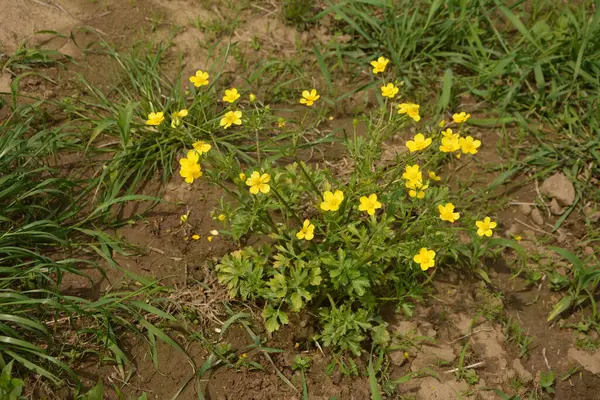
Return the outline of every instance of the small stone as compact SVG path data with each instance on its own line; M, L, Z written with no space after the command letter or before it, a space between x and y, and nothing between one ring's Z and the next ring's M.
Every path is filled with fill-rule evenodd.
M600 374L600 350L598 350L592 354L592 353L580 350L573 348L568 349L568 356L571 361L581 364L583 368L587 370L593 374Z
M404 351L398 350L388 353L388 356L393 365L400 366L402 366L407 360L404 354Z
M4 74L0 73L0 93L4 92L6 93L10 93L11 91L11 85L12 81L11 77L8 73Z
M531 205L527 204L520 204L518 208L519 212L526 216L530 215L532 211L532 209Z
M540 187L540 192L548 196L557 200L560 205L564 206L568 206L572 205L575 199L575 189L572 182L562 173L559 172L546 179Z
M540 212L537 208L536 208L532 210L530 217L532 221L536 224L540 226L542 226L544 222L544 220Z
M534 377L533 374L526 370L521 363L519 359L515 359L512 364L512 366L519 377L524 384L528 384L533 381Z
M565 211L565 209L559 205L558 201L556 199L552 199L549 207L552 214L557 215L562 215Z
M404 336L414 335L417 334L417 326L416 322L410 321L401 321L391 326L393 332L399 335Z
M419 326L419 331L421 335L429 337L434 338L437 336L437 331L434 329L432 324L428 322L422 322Z

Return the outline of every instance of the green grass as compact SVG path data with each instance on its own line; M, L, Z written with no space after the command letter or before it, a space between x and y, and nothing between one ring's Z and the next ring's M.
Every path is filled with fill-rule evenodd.
M124 252L117 241L93 226L101 220L114 223L112 206L128 201L147 200L144 196L94 198L93 193L103 181L97 177L85 178L69 173L61 164L64 156L84 151L84 144L65 127L55 127L49 121L40 102L13 109L0 128L0 368L6 368L11 362L18 375L35 374L56 385L66 379L78 385L79 380L71 367L81 358L91 356L112 359L120 369L130 361L121 346L121 336L129 331L146 336L156 362L156 338L180 348L157 324L175 318L161 310L169 300L162 296L167 290L156 282L126 272L128 282L137 282L140 286L133 290L103 292L98 299L90 300L61 292L62 280L68 275L79 275L93 283L85 269L96 269L104 274L104 266L121 269L112 259L114 252Z
M342 53L347 63L354 63L358 69L366 69L369 61L380 55L390 58L397 72L403 76L410 100L423 100L439 96L438 108L451 110L460 105L459 95L468 95L485 108L485 119L512 114L529 136L528 147L514 156L521 159L517 168L525 166L545 169L547 173L555 169L566 169L574 180L586 165L591 165L591 176L600 176L600 155L597 150L600 139L595 133L599 127L598 110L600 94L600 8L593 12L593 1L584 1L574 5L559 5L551 0L519 1L510 6L496 0L458 1L433 0L424 2L371 0L329 1L324 10L316 16L317 20L331 14L337 22L333 31L351 34L354 39L343 45L337 44L326 54L330 63L337 63L336 56ZM540 121L547 125L541 130L527 121ZM449 83L440 88L442 77ZM452 96L448 97L450 75Z

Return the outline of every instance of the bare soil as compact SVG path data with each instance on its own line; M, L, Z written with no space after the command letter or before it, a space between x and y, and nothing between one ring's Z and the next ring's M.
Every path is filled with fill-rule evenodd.
M491 288L463 271L446 268L438 273L427 301L417 307L411 320L392 309L388 314L389 329L401 349L390 352L387 372L392 380L411 373L428 372L398 385L400 395L424 400L464 398L499 399L493 388L509 393L523 393L526 389L537 388L541 398L570 399L597 399L600 388L600 354L576 348L577 332L546 323L546 317L559 296L542 286L529 285L512 274L520 268L515 254L508 254L506 260L498 260L489 265ZM173 0L104 1L56 0L0 0L0 49L10 56L23 41L57 50L77 60L67 66L68 71L85 74L93 83L108 88L113 84L110 65L99 65L106 59L92 53L85 57L82 48L101 38L126 49L136 40L148 36L164 40L172 36L172 59L181 52L185 76L208 62L208 52L197 43L207 40L207 33L198 29L195 20L209 21L228 12L215 1ZM302 399L302 376L290 368L297 353L313 359L307 378L309 399L371 399L369 384L366 376L344 376L337 370L328 375L326 371L332 355L315 346L310 316L295 316L291 323L262 345L284 351L271 354L272 363L260 351L249 352L247 360L260 363L265 369L215 367L200 379L193 379L193 370L187 356L168 345L159 343L159 370L155 369L144 339L128 338L126 347L133 362L131 376L109 364L81 362L78 371L90 387L101 377L132 399L144 392L152 399L169 399L180 390L179 400L196 399L201 391L207 399ZM220 235L209 241L210 231L220 227L210 214L223 193L203 182L189 186L176 177L166 186L162 202L144 220L120 229L115 233L136 247L130 256L116 255L118 264L137 274L155 277L176 288L175 296L201 316L197 326L173 326L173 335L186 349L194 363L201 367L209 353L188 334L196 328L217 343L218 333L227 317L224 305L228 294L216 283L210 267L215 259L233 249L235 245ZM252 60L275 55L285 57L295 55L296 43L328 39L326 30L308 34L283 24L280 2L256 1L243 11L233 36ZM501 234L524 237L521 244L567 274L569 266L544 250L540 243L559 217L542 207L542 223L535 222L525 206L539 201L538 183L529 182L516 188L501 185L497 190L509 202L500 212ZM98 279L93 286L74 276L64 282L66 292L95 299L101 291L127 283L125 275L112 271L107 280ZM575 211L551 237L555 244L574 249L583 235L581 218ZM69 95L77 88L64 78L57 87L48 81L22 81L21 90L45 97ZM515 343L508 343L502 322L511 317L533 339L528 352L521 357ZM485 142L479 157L488 164L503 163L495 147L500 135L492 129L478 129L473 132ZM232 325L219 343L230 343L233 351L239 353L253 341L244 325ZM465 162L446 172L453 174L451 184L457 186L481 169L477 164ZM552 369L557 375L554 397L539 389L539 372ZM476 372L479 381L468 384L453 372L466 345L463 367ZM252 315L257 322L251 326L255 334L267 339L258 312L250 306L230 303ZM333 126L351 129L352 119L343 117L356 107L346 104L335 116ZM315 154L315 161L340 161L339 149L329 148ZM47 34L33 35L42 29L74 34L75 41ZM0 73L0 92L9 92L12 75ZM481 174L479 185L491 183L498 173ZM56 79L64 73L58 68L43 71ZM579 317L574 313L563 322L577 323ZM359 370L365 371L366 357L357 361ZM115 389L109 389L108 399L118 399ZM250 44L257 39L263 45L256 51ZM182 225L180 216L190 211L187 223ZM580 367L577 373L561 380L575 367ZM233 60L227 69L234 72L237 65ZM294 388L285 383L279 374L289 379ZM231 74L225 79L242 79ZM59 392L54 397L66 398ZM389 146L396 152L396 143Z

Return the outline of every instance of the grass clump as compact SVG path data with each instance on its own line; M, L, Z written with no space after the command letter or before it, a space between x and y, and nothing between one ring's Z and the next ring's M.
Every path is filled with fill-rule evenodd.
M522 168L525 164L549 171L559 168L573 169L575 177L590 163L594 165L592 175L599 176L600 159L596 151L600 139L593 134L599 127L598 112L600 93L600 10L590 1L557 5L555 1L545 0L507 4L495 0L461 1L436 1L415 3L407 0L383 1L351 1L331 2L316 18L333 16L337 23L334 29L352 35L354 40L336 45L335 54L345 54L358 65L362 65L376 54L382 53L391 59L403 78L418 95L427 98L432 90L420 91L436 85L441 76L451 77L453 94L461 93L490 106L487 114L510 114L510 121L519 123L527 132L535 147L532 153L530 145L517 167ZM547 124L542 130L529 124L529 120L542 121Z
M82 143L67 127L55 127L47 122L40 102L12 109L0 127L0 259L2 278L0 286L0 368L21 375L27 372L57 386L66 378L79 386L80 381L71 368L75 362L85 357L94 356L113 361L121 368L128 363L128 357L121 347L121 336L131 332L148 335L149 343L154 344L157 337L179 347L154 323L175 318L161 310L168 300L160 296L166 289L156 283L123 270L129 278L141 284L136 289L101 293L96 299L88 299L64 292L64 277L79 276L93 284L91 270L98 270L98 278L106 274L102 263L120 269L113 259L113 254L123 252L118 242L93 226L103 219L110 224L116 223L111 206L146 198L141 196L95 198L93 194L103 182L99 177L86 178L65 171L64 157L84 151ZM15 382L4 379L5 383L15 386Z

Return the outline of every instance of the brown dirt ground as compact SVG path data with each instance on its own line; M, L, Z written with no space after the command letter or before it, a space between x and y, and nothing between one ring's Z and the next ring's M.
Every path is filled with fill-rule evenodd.
M408 320L394 312L389 313L390 330L400 349L390 352L387 371L392 379L427 369L433 372L399 385L399 395L423 400L464 398L487 399L500 398L485 388L502 389L508 393L523 392L525 388L537 388L539 372L551 369L561 378L574 366L582 366L579 372L564 380L557 379L555 399L597 399L600 386L600 353L591 353L575 348L576 333L546 323L546 316L559 296L543 287L527 286L521 278L514 279L511 271L518 269L516 259L510 255L505 262L501 260L490 265L491 288L453 269L440 272L434 281L431 296L415 310L415 318ZM101 37L123 48L148 35L164 39L173 34L172 56L183 53L184 76L207 62L208 52L197 43L207 40L206 33L195 28L192 19L209 20L226 12L217 1L169 0L124 1L118 0L89 1L70 0L0 0L0 49L11 55L22 41L55 49L74 58L78 63L68 65L68 71L82 73L95 84L108 88L112 84L110 66L98 65L105 59L93 53L84 58L81 49ZM196 365L202 365L209 353L188 333L198 328L214 343L229 343L236 352L242 352L252 341L246 329L240 324L233 325L220 340L215 332L227 317L223 305L227 295L215 283L209 267L212 260L232 249L234 245L222 237L207 241L210 230L219 228L219 223L212 218L211 213L222 193L202 182L191 187L174 178L166 187L163 198L168 201L154 208L144 220L114 232L138 248L130 256L116 255L116 262L137 274L155 277L176 288L174 296L204 317L196 327L174 327L174 336L185 348ZM264 371L219 367L184 387L178 399L195 399L199 390L209 399L302 399L300 375L290 369L295 354L310 355L313 363L307 377L310 399L370 399L369 385L365 376L353 377L324 373L331 357L314 346L310 325L298 318L267 341L266 346L285 351L271 354L272 364L260 351L249 352L248 359L264 366ZM131 376L108 364L82 362L78 369L87 385L93 385L99 377L118 388L130 399L146 391L151 399L170 399L194 374L187 356L167 345L159 344L159 371L154 368L145 340L131 337L125 344L133 363ZM296 51L296 42L309 43L316 38L285 25L280 14L280 1L258 1L245 9L233 35L255 61L267 55L292 56ZM547 261L568 274L568 266L545 252L537 240L545 237L557 218L543 209L544 225L538 226L515 204L510 204L498 213L502 231L524 236L522 243L529 251L542 253ZM516 345L507 342L498 313L503 309L533 338L529 351L520 359ZM121 285L127 278L113 271L105 282L98 282L92 287L74 277L65 284L68 292L94 298L103 290ZM65 78L59 88L43 80L22 81L21 91L50 98L71 93L76 89ZM581 218L574 212L551 239L562 246L574 248L585 232L581 230ZM479 158L490 164L503 162L495 147L500 135L492 129L474 129L472 133L485 141ZM504 186L498 189L514 203L539 203L536 185L530 183L516 189ZM465 365L484 363L474 368L480 381L470 386L448 371L457 367L459 355L468 343ZM338 110L336 127L345 126L351 130L352 119L342 117L357 110L354 104L345 103ZM478 164L466 163L450 175L466 178L478 171ZM32 35L38 30L52 30L67 34L72 31L76 42L50 35ZM315 156L317 161L337 159L341 155L337 149L326 149ZM0 74L0 92L7 92L12 78L6 71ZM55 79L66 72L54 67L43 71ZM253 53L250 43L257 36L264 46ZM267 337L259 321L251 327L260 337ZM481 175L479 185L491 182L496 174ZM297 388L292 390L277 374L276 368ZM188 223L181 225L179 216L191 210ZM106 398L119 398L112 387ZM326 39L327 31L316 32L317 38ZM577 322L578 315L568 316L566 322ZM189 239L195 233L201 235L200 241ZM363 371L366 359L357 361ZM234 71L236 66L233 61L228 70ZM261 310L247 309L255 315ZM244 305L232 305L243 311ZM242 79L232 75L225 79ZM55 397L64 398L60 391Z

